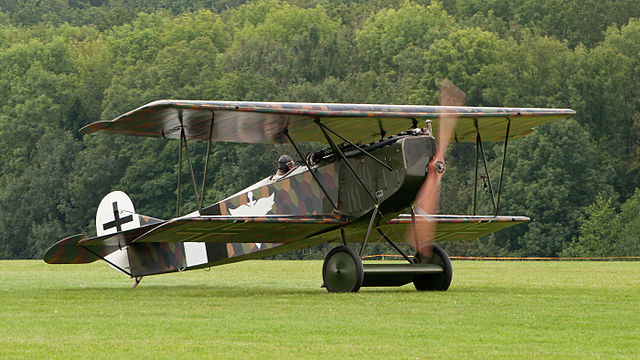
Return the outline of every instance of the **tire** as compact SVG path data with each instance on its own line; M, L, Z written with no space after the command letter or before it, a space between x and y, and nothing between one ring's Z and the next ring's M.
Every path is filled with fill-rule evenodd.
M327 255L324 262L322 271L324 284L326 288L329 292L357 292L362 285L364 277L364 271L362 262L359 256L351 248L344 246L338 246L331 250Z
M421 263L433 263L442 266L443 272L439 274L421 275L416 276L413 281L414 285L418 291L424 291L428 290L433 291L446 291L449 287L451 283L453 274L451 261L447 253L441 247L434 245L431 259L424 259L420 253L416 254L416 262Z

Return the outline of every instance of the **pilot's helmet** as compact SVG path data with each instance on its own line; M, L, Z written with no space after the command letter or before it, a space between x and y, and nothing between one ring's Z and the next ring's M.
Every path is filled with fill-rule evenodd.
M289 156L285 154L285 155L280 156L278 160L278 169L285 173L289 171L290 169L289 163L292 167L293 165L293 159Z

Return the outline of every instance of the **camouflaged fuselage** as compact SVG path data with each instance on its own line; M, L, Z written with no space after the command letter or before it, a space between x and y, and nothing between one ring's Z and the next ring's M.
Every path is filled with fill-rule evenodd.
M435 142L432 136L403 136L379 148L369 152L388 165L392 170L378 163L358 150L347 151L347 160L366 188L361 185L343 160L321 162L311 167L330 198L328 198L305 165L295 168L282 178L272 181L267 178L230 197L203 209L202 215L237 215L238 211L253 215L304 215L337 214L347 217L352 224L371 211L378 203L381 214L396 214L410 205L414 198L426 175L426 166L435 151ZM258 209L260 201L265 201L269 206L265 213L261 213L262 209Z
M435 151L435 142L432 136L407 136L398 137L377 148L372 143L370 153L389 166L391 170L356 149L346 152L347 160L366 188L362 186L342 159L321 160L311 167L327 194L323 191L306 166L297 167L278 180L265 179L232 196L203 209L200 216L221 215L231 216L294 215L314 215L339 216L346 219L345 229L348 241L361 242L373 210L377 205L382 216L378 220L389 220L410 206L426 175L426 168ZM135 275L145 275L183 269L202 268L221 264L266 256L307 247L321 242L341 239L339 229L341 225L334 225L321 234L307 235L275 232L269 235L270 243L255 242L221 243L206 242L201 244L208 255L207 262L188 267L182 243L162 244L133 244L136 250L130 249L131 268ZM160 263L155 264L149 259L158 259Z
M146 243L138 241L141 230L131 230L120 235L122 239L113 246L127 247L128 269L133 277L202 268L249 259L263 257L307 247L323 242L341 239L339 228L344 228L348 242L362 242L374 208L378 207L380 216L376 218L378 222L387 222L409 207L425 178L427 165L435 151L435 140L429 135L399 135L366 145L367 151L385 164L385 167L352 146L343 149L349 165L330 151L318 152L310 171L306 166L296 167L280 179L267 178L241 191L198 212L182 217L190 220L188 225L174 225L182 218L175 219L144 234ZM78 238L78 242L88 249L100 250L103 243ZM157 241L149 234L160 229ZM84 262L94 259L77 258L69 261ZM318 180L311 175L313 170Z

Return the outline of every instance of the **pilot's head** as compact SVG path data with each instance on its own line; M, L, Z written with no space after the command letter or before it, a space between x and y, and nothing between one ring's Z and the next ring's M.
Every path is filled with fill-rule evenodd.
M290 156L286 155L282 155L278 160L278 168L281 172L286 173L291 170L294 166L294 162L292 158Z

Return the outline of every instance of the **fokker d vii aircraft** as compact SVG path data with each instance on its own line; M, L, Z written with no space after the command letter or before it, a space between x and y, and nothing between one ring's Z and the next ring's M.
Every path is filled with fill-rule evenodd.
M322 270L325 288L331 292L356 292L363 286L398 286L413 282L417 290L447 290L453 276L448 254L431 242L446 240L471 240L529 219L522 216L498 216L504 161L496 191L489 179L488 186L494 210L492 215L480 216L474 215L437 215L440 180L445 170L444 155L449 142L476 142L475 195L480 161L487 178L488 172L483 141L504 142L504 156L509 141L529 134L532 128L548 122L572 116L576 112L566 109L462 107L466 95L449 83L442 83L440 106L238 102L164 100L152 102L110 121L91 123L80 130L82 134L107 133L180 140L179 163L181 168L185 154L198 204L198 211L180 216L180 175L178 179L177 217L168 221L136 214L131 200L122 192L112 192L101 201L96 218L97 236L74 235L58 241L45 252L46 263L69 264L88 263L100 259L133 278L136 286L143 276L203 268L266 256L307 247L323 242L340 242L326 256ZM217 141L255 143L291 143L297 154L299 164L279 179L267 178L208 207L203 204L210 150L207 146L205 171L199 189L191 162L187 140ZM372 236L387 241L391 247L406 259L408 263L362 264L360 253ZM307 154L300 153L299 142L319 142L329 145L325 149ZM397 246L396 241L408 241L416 251L416 257L410 257ZM361 243L359 255L348 243Z

